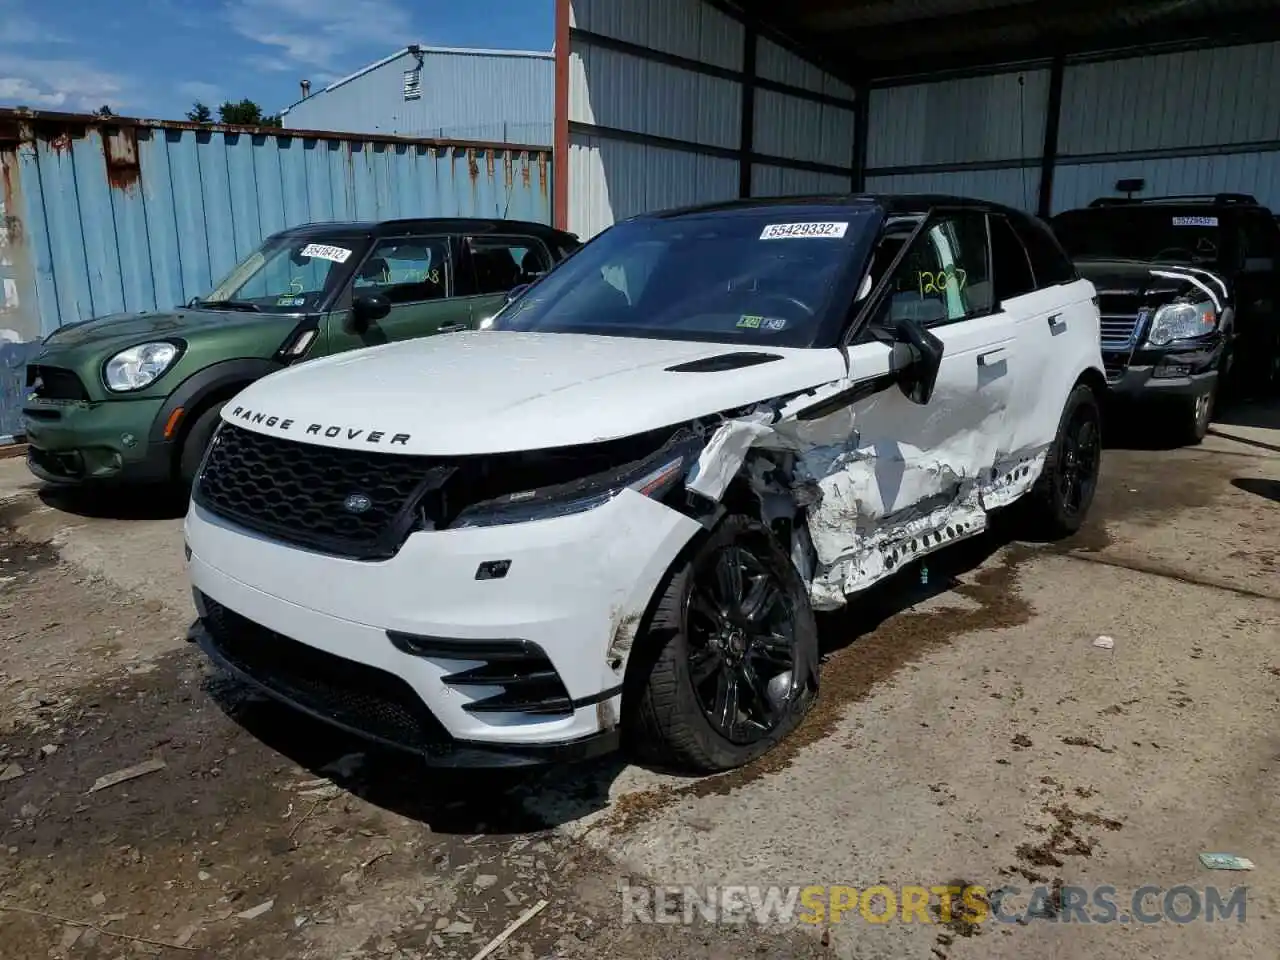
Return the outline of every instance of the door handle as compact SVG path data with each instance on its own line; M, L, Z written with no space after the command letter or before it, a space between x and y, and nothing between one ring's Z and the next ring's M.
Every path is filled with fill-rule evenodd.
M1006 348L1000 347L988 351L978 355L977 360L978 365L984 367L991 366L1004 360L1006 355Z
M1066 324L1061 313L1048 315L1047 321L1051 330L1056 330Z
M469 325L464 323L455 323L444 325L438 328L438 333L458 332L469 329Z

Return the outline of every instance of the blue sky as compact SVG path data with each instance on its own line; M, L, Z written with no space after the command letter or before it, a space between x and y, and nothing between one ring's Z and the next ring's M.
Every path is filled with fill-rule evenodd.
M180 119L196 99L211 105L248 96L271 114L298 99L300 79L310 79L315 90L409 44L550 50L553 39L553 0L184 0L0 0L0 106L22 105L42 110L92 111L105 104L121 115Z

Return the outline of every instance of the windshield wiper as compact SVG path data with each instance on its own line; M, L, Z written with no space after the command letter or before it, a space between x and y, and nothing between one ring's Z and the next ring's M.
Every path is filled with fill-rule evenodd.
M191 305L198 308L236 310L247 312L263 312L258 304L245 300L205 300L195 299Z

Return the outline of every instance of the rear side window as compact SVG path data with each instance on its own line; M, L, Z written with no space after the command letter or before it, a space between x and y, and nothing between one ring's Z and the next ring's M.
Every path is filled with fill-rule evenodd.
M1027 251L1006 218L1001 216L990 216L989 220L991 237L994 293L997 302L1003 302L1034 291L1036 287Z
M1029 256L1037 288L1074 282L1078 276L1074 265L1048 226L1035 219L1028 218L1010 222L1024 245Z
M549 259L541 244L532 238L522 237L508 238L474 237L467 240L470 258L473 288L476 294L506 293L518 285L531 283L550 269Z

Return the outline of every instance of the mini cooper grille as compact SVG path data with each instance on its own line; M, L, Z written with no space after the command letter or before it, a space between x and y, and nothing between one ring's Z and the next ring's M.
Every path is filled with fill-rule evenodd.
M261 434L227 423L219 431L211 446L194 493L196 502L210 511L247 528L280 540L355 559L384 559L395 554L414 522L413 506L433 481L438 462L430 458L330 448Z
M33 389L35 396L41 399L71 401L85 401L89 399L88 394L77 374L71 370L41 365L33 364L27 366L27 386Z
M448 733L406 682L382 670L341 658L281 635L235 612L202 593L205 614L202 620L218 656L233 670L260 687L312 715L383 743L423 753L438 754L452 748Z

